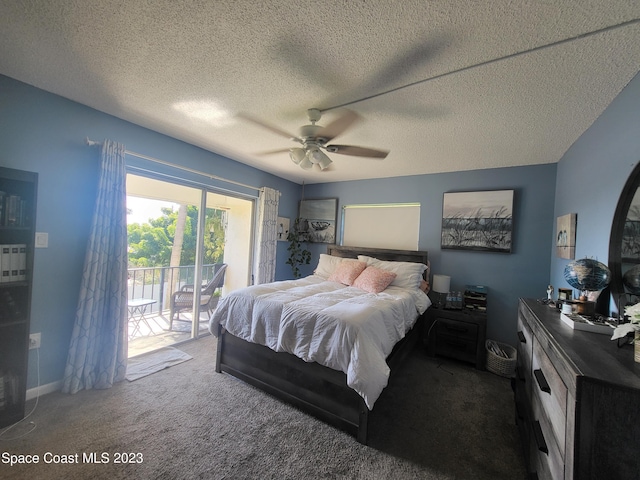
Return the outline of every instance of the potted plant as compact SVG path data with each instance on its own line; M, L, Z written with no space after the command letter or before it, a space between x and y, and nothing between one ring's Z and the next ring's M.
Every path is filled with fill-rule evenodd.
M300 230L300 218L296 218L292 228L290 228L287 238L289 245L288 247L289 257L286 263L292 266L291 267L295 279L300 277L300 272L298 266L304 264L309 264L311 259L311 252L303 246L307 241L306 232Z

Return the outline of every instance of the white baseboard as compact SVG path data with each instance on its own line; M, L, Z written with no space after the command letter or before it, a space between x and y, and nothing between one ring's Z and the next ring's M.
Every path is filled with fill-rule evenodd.
M26 400L28 401L34 399L38 396L42 396L46 394L61 390L63 384L62 380L54 382L48 384L26 390Z

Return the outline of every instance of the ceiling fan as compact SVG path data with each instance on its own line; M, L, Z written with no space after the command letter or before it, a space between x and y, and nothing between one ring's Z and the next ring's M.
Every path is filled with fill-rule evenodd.
M247 114L238 114L244 119L264 127L277 134L299 143L302 147L296 147L265 152L261 154L272 154L288 152L292 161L307 171L317 164L320 170L326 170L333 162L325 152L338 154L382 159L388 155L389 151L350 145L327 144L354 124L360 117L357 113L347 110L339 117L324 127L316 124L320 120L322 113L318 108L311 108L307 112L310 123L301 127L299 136L292 135L287 132L259 120Z

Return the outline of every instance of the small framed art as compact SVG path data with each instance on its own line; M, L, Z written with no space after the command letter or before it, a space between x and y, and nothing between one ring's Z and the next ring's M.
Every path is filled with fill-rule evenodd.
M577 214L572 213L557 217L556 248L556 253L557 257L567 259L575 259L576 237L576 224Z

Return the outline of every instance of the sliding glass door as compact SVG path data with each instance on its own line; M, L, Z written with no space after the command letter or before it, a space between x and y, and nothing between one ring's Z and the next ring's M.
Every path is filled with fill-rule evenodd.
M139 175L127 174L127 208L129 251L129 357L208 333L208 319L220 296L227 290L248 286L250 275L252 224L254 201L209 190L201 186L187 185Z

